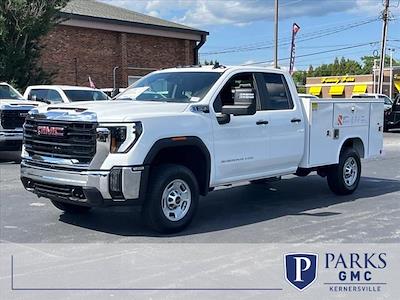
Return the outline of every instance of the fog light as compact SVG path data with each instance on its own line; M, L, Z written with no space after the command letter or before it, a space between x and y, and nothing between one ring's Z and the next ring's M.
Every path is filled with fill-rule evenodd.
M109 178L109 192L112 198L119 199L123 198L122 189L122 169L120 168L114 168L110 171Z
M80 187L75 187L77 188L73 188L71 192L73 197L80 199L85 199L85 194L84 196L83 189Z

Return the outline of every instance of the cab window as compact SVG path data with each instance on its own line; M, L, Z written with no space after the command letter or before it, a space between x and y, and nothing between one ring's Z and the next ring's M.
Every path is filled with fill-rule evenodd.
M262 73L261 79L263 83L261 88L262 90L261 104L262 110L288 110L294 107L292 98L286 81L283 75L279 74L271 73Z

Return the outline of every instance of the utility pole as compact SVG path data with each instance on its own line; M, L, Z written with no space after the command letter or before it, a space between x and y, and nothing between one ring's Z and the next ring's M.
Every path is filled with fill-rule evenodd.
M279 12L278 5L279 5L278 0L275 0L275 36L275 46L274 63L274 68L278 68L278 10Z
M379 72L379 88L378 92L381 93L383 92L384 71L385 54L386 46L387 29L388 25L389 5L389 0L385 0L384 8L382 16L383 22L382 32L381 51L380 61Z

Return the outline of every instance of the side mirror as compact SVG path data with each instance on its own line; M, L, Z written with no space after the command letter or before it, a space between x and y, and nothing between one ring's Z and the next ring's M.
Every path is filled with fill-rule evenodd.
M233 115L254 115L256 112L256 103L255 90L251 88L238 88L233 90L234 105L226 105L222 106L221 112L228 115L232 114Z

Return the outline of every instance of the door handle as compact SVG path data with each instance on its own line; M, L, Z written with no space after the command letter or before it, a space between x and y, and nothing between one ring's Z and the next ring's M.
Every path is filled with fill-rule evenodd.
M260 120L256 122L256 125L267 125L269 122L265 120Z
M292 123L297 123L301 122L301 119L297 118L294 118L292 119L291 120Z

